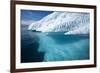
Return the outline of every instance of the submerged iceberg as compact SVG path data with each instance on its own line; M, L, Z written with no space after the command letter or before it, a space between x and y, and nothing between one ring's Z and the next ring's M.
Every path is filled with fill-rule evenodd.
M64 33L65 35L70 34L89 34L89 30L90 18L90 14L88 13L74 12L54 12L46 16L40 20L32 23L32 24L29 25L28 30L32 30L44 32L66 32Z

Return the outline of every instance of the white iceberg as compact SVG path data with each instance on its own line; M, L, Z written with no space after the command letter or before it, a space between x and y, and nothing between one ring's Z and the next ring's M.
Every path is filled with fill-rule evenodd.
M70 34L89 34L89 27L90 21L90 17L89 13L85 13L75 12L54 12L46 16L40 20L32 23L31 25L30 23L28 30L34 30L44 32L66 32L64 33L65 35Z

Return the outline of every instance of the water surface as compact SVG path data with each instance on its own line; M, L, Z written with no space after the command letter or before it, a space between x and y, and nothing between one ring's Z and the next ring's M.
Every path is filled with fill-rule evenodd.
M76 60L85 60L89 59L89 35L64 35L64 32L51 32L47 33L39 32L31 31L27 30L27 27L29 26L25 25L21 25L21 62L41 62L56 61L61 61Z

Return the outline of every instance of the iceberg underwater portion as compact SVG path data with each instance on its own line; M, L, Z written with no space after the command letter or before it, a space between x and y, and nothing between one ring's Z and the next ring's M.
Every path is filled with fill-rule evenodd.
M47 61L45 62L52 61L61 61L76 60L84 60L89 59L89 37L85 35L86 36L82 35L69 35L67 36L62 34L64 33L49 33L48 35L44 33L37 33L38 36L39 34L40 42L39 40L40 45L38 51L43 52L45 53L43 61Z
M90 24L90 14L89 13L84 13L84 12L82 13L81 12L54 12L42 18L41 20L33 22L32 24L29 25L27 29L29 30L26 30L29 33L27 35L25 35L22 38L26 36L28 37L28 41L26 41L31 43L31 46L30 45L28 45L30 48L27 48L29 50L31 49L31 52L33 50L34 51L35 50L35 46L33 46L35 43L38 43L38 47L37 47L38 52L40 52L40 53L44 53L44 55L42 56L42 60L41 61L43 61L43 62L49 62L50 61L86 60L89 59L89 24ZM35 56L35 58L33 57L34 58L33 60L33 62L34 60L37 62L39 62L40 56L36 54L36 55L33 54ZM39 40L36 40L37 37ZM27 39L26 37L25 40ZM30 31L31 29L32 31ZM29 37L27 35L29 35ZM31 40L30 38L32 38ZM26 45L23 43L26 46L27 44ZM36 58L37 60L35 60ZM33 43L33 42L35 42ZM28 52L26 51L26 52ZM27 58L25 57L25 58ZM23 33L22 33L23 34ZM35 41L34 41L35 40ZM31 47L32 46L32 47Z

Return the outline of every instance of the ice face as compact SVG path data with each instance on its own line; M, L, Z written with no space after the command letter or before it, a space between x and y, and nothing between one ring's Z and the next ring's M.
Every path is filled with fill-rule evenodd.
M89 32L90 17L89 13L85 13L75 12L54 12L46 16L40 20L36 22L34 22L31 24L29 26L28 30L34 30L44 32L65 32L65 35L70 34L88 34Z

